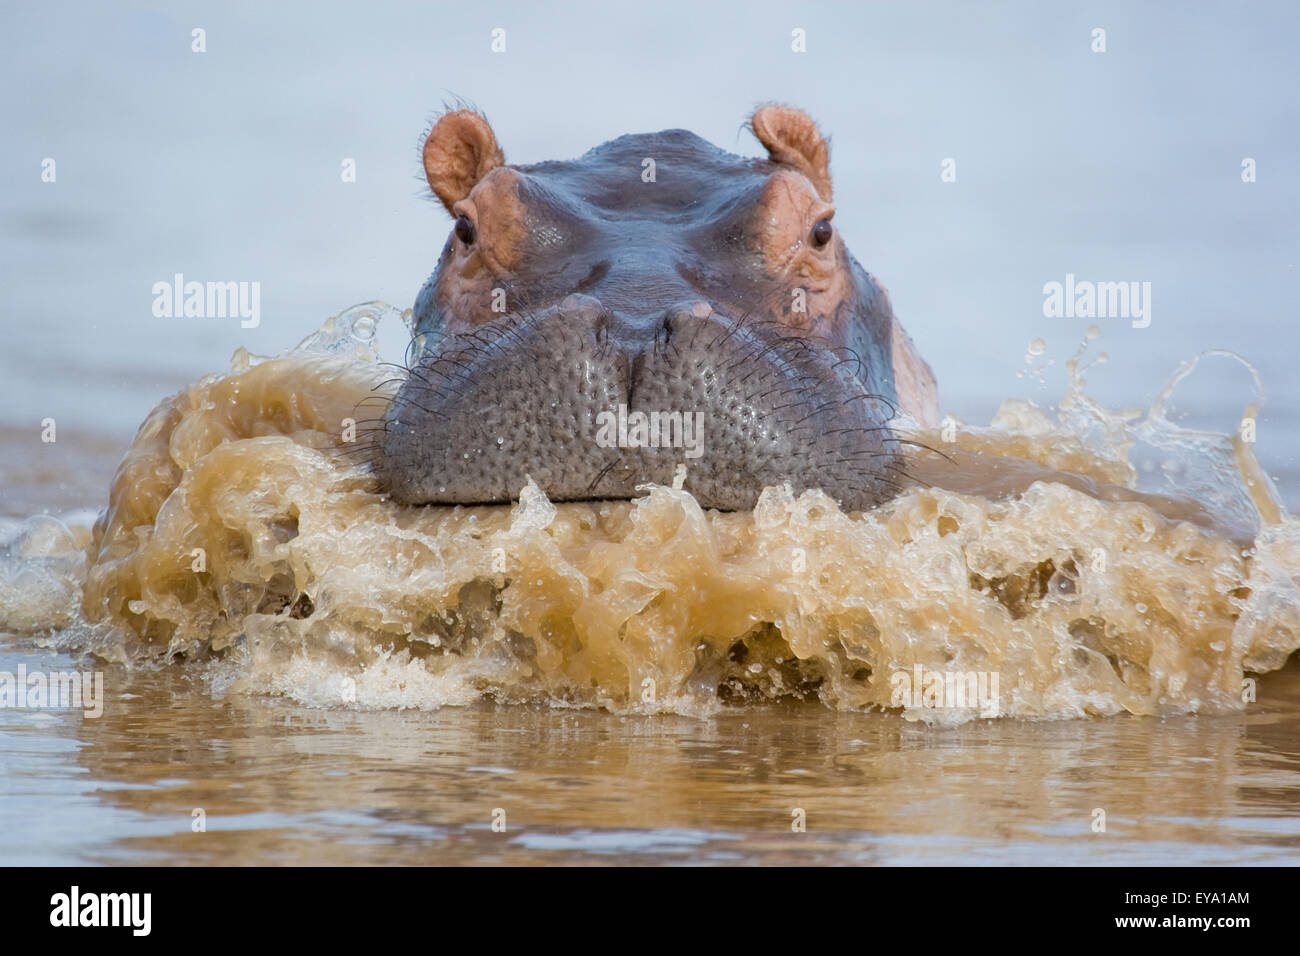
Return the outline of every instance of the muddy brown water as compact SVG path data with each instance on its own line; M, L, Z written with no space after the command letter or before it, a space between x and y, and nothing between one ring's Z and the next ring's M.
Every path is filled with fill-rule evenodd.
M875 514L849 518L819 499L775 493L750 516L699 512L686 492L660 488L638 504L553 505L531 492L513 509L402 509L374 494L329 436L372 376L364 358L332 352L238 366L163 403L112 482L123 448L89 441L40 463L29 441L6 443L1 460L7 514L0 672L101 672L103 714L26 706L0 708L2 862L53 863L1300 863L1300 661L1283 666L1297 632L1295 527L1228 439L1174 449L1220 468L1223 488L1201 500L1142 489L1122 456L1108 456L1063 423L1011 402L996 429L969 429L919 472L930 478ZM892 698L891 677L914 669L990 671L1001 677L997 715ZM190 572L192 545L210 560L202 576ZM111 508L93 530L112 483Z
M1300 862L1300 668L1294 664L1261 680L1259 702L1244 714L1170 718L1118 717L1046 722L991 721L949 729L911 723L891 714L838 714L817 704L752 707L704 721L671 715L633 716L526 705L478 704L429 712L323 710L272 697L210 697L180 670L106 675L113 690L101 718L0 711L6 770L0 804L5 863L320 864L565 863L1015 863L1220 864ZM58 659L10 649L0 656L0 666L52 666ZM796 808L805 812L806 832L792 832ZM1093 832L1096 809L1106 811L1106 832ZM206 832L193 832L195 809L205 813ZM492 829L496 810L504 810L505 832Z

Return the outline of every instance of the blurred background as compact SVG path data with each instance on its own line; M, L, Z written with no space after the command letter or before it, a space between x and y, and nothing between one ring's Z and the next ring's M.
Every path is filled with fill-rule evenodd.
M377 298L406 309L432 269L451 224L422 181L418 138L444 102L461 98L486 112L511 163L569 158L619 134L682 126L738 154L762 153L742 125L758 103L775 99L807 109L831 136L838 225L855 256L890 290L896 311L937 374L944 411L982 426L1007 396L1054 404L1063 394L1062 365L1094 322L1110 361L1089 373L1089 393L1111 406L1147 406L1179 363L1209 348L1233 349L1259 369L1267 394L1256 448L1291 505L1300 504L1300 336L1295 329L1300 218L1300 7L1293 3L985 3L891 3L380 3L8 3L0 14L0 310L4 331L0 354L0 512L63 504L101 504L114 463L153 403L205 372L225 370L236 347L267 355L289 348L348 305ZM1043 286L1070 273L1082 280L1151 282L1151 323L1044 317ZM154 317L152 286L178 272L195 281L260 281L262 321ZM1207 362L1177 394L1184 425L1231 431L1253 391L1241 365ZM1028 342L1045 340L1046 376L1023 378ZM66 500L17 493L42 477L71 487ZM400 357L405 332L395 325L380 335L385 352ZM58 447L39 443L42 418L58 421ZM1242 182L1242 159L1256 161L1257 182ZM941 181L942 162L955 159L956 182ZM794 30L805 31L807 52L791 51ZM53 158L57 180L42 182L43 160ZM1105 53L1093 52L1095 28L1105 29ZM505 53L491 51L496 28L504 29ZM344 160L355 160L355 183L340 176ZM193 52L194 29L202 29L206 52Z

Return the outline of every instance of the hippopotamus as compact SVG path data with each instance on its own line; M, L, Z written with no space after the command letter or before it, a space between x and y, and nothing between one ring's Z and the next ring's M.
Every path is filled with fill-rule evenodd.
M648 483L676 483L707 509L751 510L765 487L788 483L795 492L819 488L847 511L868 510L897 493L903 477L899 422L936 423L935 379L894 316L886 290L852 257L834 224L828 142L808 114L785 105L765 105L754 112L747 126L766 150L766 159L736 156L683 129L620 136L574 160L509 165L485 116L462 108L441 115L422 142L423 169L432 192L455 221L434 270L416 298L406 377L383 415L374 462L381 485L394 499L407 504L500 504L515 500L530 479L553 501L631 499Z

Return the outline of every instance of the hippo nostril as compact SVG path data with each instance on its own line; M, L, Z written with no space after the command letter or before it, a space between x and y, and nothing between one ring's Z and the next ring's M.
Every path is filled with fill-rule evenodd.
M714 310L713 306L706 301L699 300L681 303L667 310L655 330L655 348L662 352L670 346L675 353L683 350L694 351L696 346L715 339L727 323L722 315ZM704 343L697 341L701 332L706 332Z
M599 299L582 293L572 293L559 302L559 312L566 328L573 328L582 332L589 331L593 334L598 347L606 346L611 334L612 315Z
M610 337L611 320L608 312L602 312L593 319L593 330L596 342L598 348L603 349L608 345Z
M663 317L656 327L655 331L654 344L656 350L660 351L666 348L670 343L674 332L673 325L673 316L671 313L663 316Z

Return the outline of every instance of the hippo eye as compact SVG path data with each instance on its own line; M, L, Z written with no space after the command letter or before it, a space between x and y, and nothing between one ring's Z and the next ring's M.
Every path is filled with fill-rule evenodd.
M823 247L829 242L833 234L833 228L829 219L824 218L817 221L812 229L811 236L814 245L818 247Z
M454 227L455 235L466 245L472 244L475 237L475 230L473 225L467 216L462 215L457 218Z

